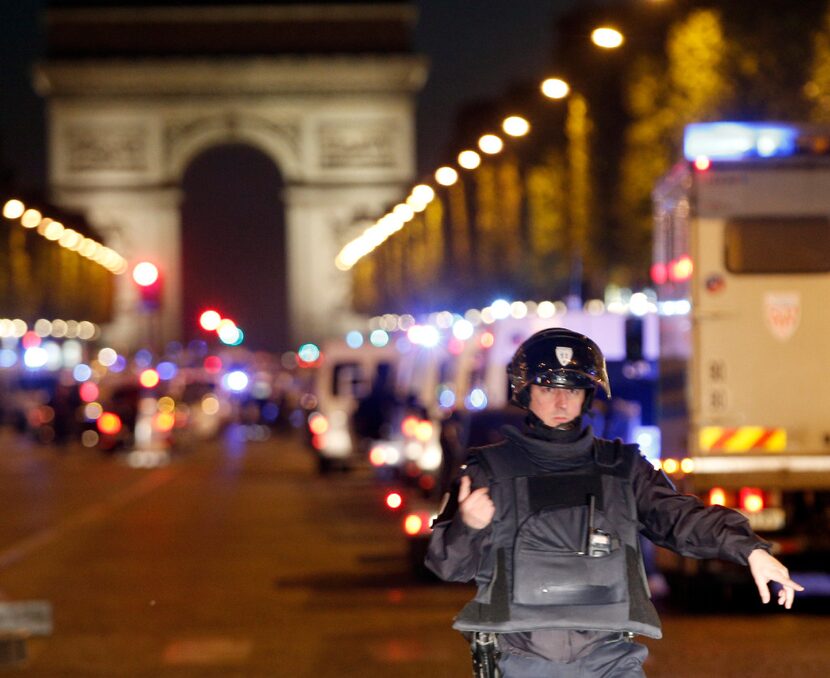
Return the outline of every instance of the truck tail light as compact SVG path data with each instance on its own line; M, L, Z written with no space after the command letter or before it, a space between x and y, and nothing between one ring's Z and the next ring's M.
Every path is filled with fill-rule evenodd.
M764 499L762 491L757 488L744 487L740 489L739 499L741 508L750 513L757 513L764 509Z
M726 506L727 500L726 493L723 488L717 487L713 487L709 492L709 505L716 506Z

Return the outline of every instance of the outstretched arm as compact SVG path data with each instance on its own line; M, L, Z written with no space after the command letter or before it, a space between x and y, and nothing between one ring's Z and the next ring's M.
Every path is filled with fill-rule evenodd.
M769 582L776 582L782 587L778 594L778 604L783 606L787 609L791 609L796 591L803 591L804 587L790 579L788 569L778 560L763 549L754 549L748 557L749 567L763 603L768 603L771 598L770 591L768 586Z

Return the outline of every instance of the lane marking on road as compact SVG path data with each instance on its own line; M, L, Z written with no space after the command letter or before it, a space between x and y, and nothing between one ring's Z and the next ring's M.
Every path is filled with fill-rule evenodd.
M54 525L22 539L0 552L0 571L23 560L30 555L73 530L104 519L112 512L166 484L179 474L181 470L168 467L152 473L111 496L80 510Z

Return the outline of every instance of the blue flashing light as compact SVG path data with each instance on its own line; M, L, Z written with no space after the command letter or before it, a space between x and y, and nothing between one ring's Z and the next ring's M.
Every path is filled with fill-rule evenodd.
M15 351L8 348L0 349L0 368L9 368L13 366L17 363L17 355Z
M469 410L481 410L487 407L488 399L484 389L479 388L474 388L468 395L465 402Z
M684 156L689 162L704 157L714 161L736 161L760 158L789 157L796 153L797 147L798 130L792 125L736 122L713 122L686 125L684 137Z
M73 367L73 378L78 382L84 382L89 380L92 375L92 371L89 365L81 363Z
M159 363L156 368L160 379L166 381L174 378L179 370L173 362L167 361Z
M353 349L357 349L361 347L364 343L364 339L362 333L356 330L352 330L346 334L345 340L348 346Z
M445 388L439 393L438 400L440 407L447 409L451 408L455 405L456 399L455 393L449 388Z
M134 357L134 361L139 368L145 369L150 367L153 361L153 357L151 352L146 349L141 349L137 351Z
M123 356L119 354L113 364L109 368L110 372L118 373L122 372L126 369L127 365L127 359Z

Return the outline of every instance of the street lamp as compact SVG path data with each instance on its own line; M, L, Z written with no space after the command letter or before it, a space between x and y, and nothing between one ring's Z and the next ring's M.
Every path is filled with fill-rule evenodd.
M481 163L481 158L479 154L472 150L463 150L458 156L458 164L465 169L471 170L477 168Z
M504 144L500 137L493 134L484 134L478 141L478 146L483 152L491 155L499 153L502 149Z
M570 87L567 82L559 78L554 78L545 79L541 85L541 90L546 97L553 99L563 99L570 93Z
M530 123L524 118L517 115L506 117L502 124L502 128L506 134L515 137L525 136L530 130Z
M611 27L604 26L595 29L591 34L591 39L593 43L599 47L606 49L612 49L620 47L624 41L624 37L621 32Z

